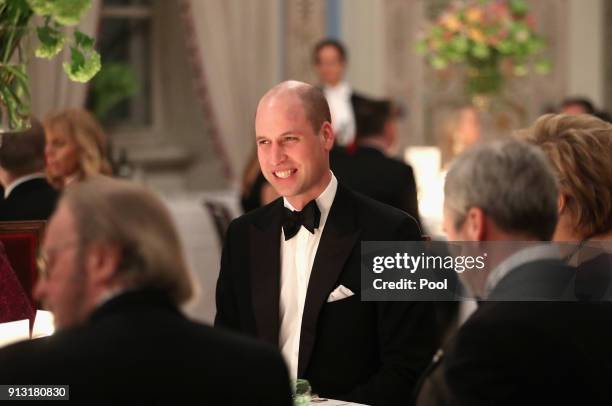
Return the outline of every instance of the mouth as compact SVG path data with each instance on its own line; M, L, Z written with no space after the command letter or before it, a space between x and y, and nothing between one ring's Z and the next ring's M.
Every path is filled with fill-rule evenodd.
M274 171L273 173L275 177L282 179L287 179L297 171L297 169L287 169L289 170L278 171Z

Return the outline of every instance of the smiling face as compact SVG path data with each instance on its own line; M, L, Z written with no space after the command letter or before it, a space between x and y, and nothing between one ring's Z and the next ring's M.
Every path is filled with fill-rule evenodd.
M285 196L295 208L301 210L309 201L318 197L325 189L331 179L331 173L329 169L329 152L333 145L333 131L329 122L324 122L320 129L316 132L308 120L301 101L295 93L284 93L279 95L266 96L261 100L257 110L256 121L256 137L258 157L263 174L267 180L281 196Z

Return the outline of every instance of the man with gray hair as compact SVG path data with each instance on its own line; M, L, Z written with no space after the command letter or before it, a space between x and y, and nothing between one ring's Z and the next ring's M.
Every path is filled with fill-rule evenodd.
M18 132L1 134L0 145L0 182L4 188L4 199L0 204L0 221L47 220L53 211L58 197L58 192L50 186L45 177L44 171L45 167L45 136L43 127L38 120L33 117L30 119L31 127L23 132Z
M446 177L444 225L450 241L475 241L481 250L488 253L486 270L474 272L464 272L461 276L469 289L482 303L459 330L439 368L433 370L422 387L417 404L431 404L426 401L437 397L437 404L472 405L561 404L610 404L611 396L609 388L612 332L612 314L610 307L559 301L568 299L575 273L560 260L559 250L544 243L552 237L557 222L557 188L555 178L543 154L535 147L517 140L506 140L476 146L457 158Z
M0 384L47 384L70 385L70 400L137 399L142 403L188 398L198 399L204 404L252 404L287 405L291 404L288 372L279 353L270 347L198 324L185 318L178 308L192 296L193 289L179 237L169 213L160 200L140 186L108 178L94 178L67 188L49 224L41 254L45 268L34 294L54 313L57 332L51 337L18 344L0 350Z

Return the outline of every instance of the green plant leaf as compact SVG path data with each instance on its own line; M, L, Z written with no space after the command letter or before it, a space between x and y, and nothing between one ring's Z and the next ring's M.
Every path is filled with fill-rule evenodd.
M99 53L92 53L86 58L84 54L80 50L75 47L71 47L71 61L63 63L64 70L71 80L78 82L87 82L101 69L101 61Z
M511 0L509 4L510 8L512 12L513 13L519 16L521 16L525 15L528 11L528 6L525 0Z
M467 38L463 36L456 36L451 43L452 46L457 53L463 54L467 51L469 47L469 43Z
M522 64L517 64L516 66L515 64L513 71L514 75L519 76L519 77L527 75L528 71L528 69L526 65Z
M535 69L536 73L543 75L550 73L552 69L552 63L547 59L543 59L538 61L535 63Z
M73 26L78 24L83 14L90 6L90 0L54 0L53 17L60 24L67 26Z
M42 16L46 16L52 14L55 7L54 1L44 0L27 0L29 7L33 10L35 14Z
M134 95L138 90L138 83L135 70L128 64L116 62L106 62L100 71L91 82L92 109L94 113L98 118L103 119L113 107L122 101Z
M430 63L433 68L437 70L441 70L446 68L448 65L448 63L445 59L440 56L436 56L432 58L431 57Z
M420 54L425 54L427 50L427 46L426 42L427 41L421 40L417 42L415 48L416 52Z
M35 51L35 55L40 58L45 58L50 59L60 53L64 46L65 42L65 35L60 31L48 26L45 26L37 28L37 33L40 43L38 47Z
M75 30L74 35L75 40L77 47L78 47L84 50L92 50L94 46L95 40L91 37L78 30Z
M471 54L476 58L482 60L483 60L487 59L490 55L490 51L489 49L486 45L482 44L474 44L474 45L471 50Z

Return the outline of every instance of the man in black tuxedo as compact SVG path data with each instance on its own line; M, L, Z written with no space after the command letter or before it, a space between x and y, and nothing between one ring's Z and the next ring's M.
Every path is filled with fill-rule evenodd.
M331 113L333 127L335 135L335 143L340 146L349 146L354 143L356 136L357 118L356 107L362 102L370 100L365 96L355 91L345 79L348 57L345 46L339 41L335 39L326 38L319 41L315 46L313 52L313 63L319 80L320 86L327 100Z
M406 400L417 377L435 349L434 314L430 303L360 302L360 241L421 240L420 230L414 219L400 211L355 193L338 183L329 168L329 152L335 142L328 107L321 90L304 83L291 81L278 84L261 99L256 113L256 138L259 162L265 177L282 197L268 205L244 215L230 224L224 246L217 289L217 312L215 325L252 335L280 348L288 363L291 377L309 379L314 392L322 396L371 404L398 404Z
M4 188L4 199L0 203L0 221L47 220L54 210L59 193L49 185L44 174L45 160L44 152L45 148L45 141L44 130L39 121L32 117L30 129L17 133L7 133L2 135L2 142L0 146L0 181Z
M477 309L459 330L438 368L431 368L432 373L426 378L417 405L493 405L542 404L611 404L612 396L609 383L612 378L612 308L609 303L575 303L574 290L575 271L562 262L558 249L542 242L551 240L557 221L557 188L555 178L545 158L536 147L514 140L474 147L456 159L446 176L444 225L451 241L476 241L483 252L489 253L486 271L464 272L462 276L470 290L481 301Z
M57 331L53 336L13 345L0 350L0 384L45 384L70 385L70 399L85 401L125 401L148 404L174 402L178 399L195 400L203 404L291 405L289 378L281 356L274 348L190 321L178 309L192 294L192 287L179 238L168 211L158 199L141 187L124 181L102 178L88 180L67 188L50 222L41 252L46 264L44 275L34 294L53 312Z
M355 112L357 127L356 148L337 148L331 154L331 166L334 173L341 182L350 188L369 197L397 208L408 213L418 221L419 217L416 185L412 168L403 162L387 155L395 146L397 141L396 126L396 112L391 102L387 100L362 100L355 103Z

